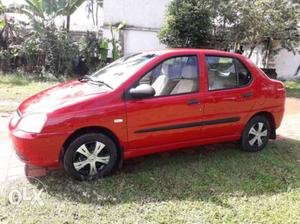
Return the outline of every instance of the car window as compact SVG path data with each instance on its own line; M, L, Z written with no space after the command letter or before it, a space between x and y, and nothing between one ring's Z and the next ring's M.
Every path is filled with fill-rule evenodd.
M247 68L246 68L244 64L238 60L236 59L235 61L236 69L238 73L238 83L239 87L245 86L249 84L252 78L251 74Z
M123 57L94 73L90 76L93 80L97 81L102 82L110 86L114 89L118 87L127 80L133 75L141 68L149 62L158 56L158 54L149 52L150 53L140 53L128 56Z
M251 75L247 68L237 59L229 57L213 56L206 56L206 61L208 72L208 82L209 90L213 90L230 89L239 87L247 85L251 80Z
M198 74L198 65L197 56L181 56L179 57L174 57L166 60L160 64L155 67L145 75L139 80L138 85L143 84L147 84L152 86L155 90L155 96L164 96L180 94L190 93L198 91L199 87Z

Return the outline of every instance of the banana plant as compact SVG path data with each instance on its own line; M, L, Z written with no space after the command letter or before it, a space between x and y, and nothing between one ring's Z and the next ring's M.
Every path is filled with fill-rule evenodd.
M111 23L109 27L111 35L111 39L109 41L112 45L112 56L113 60L117 60L121 55L120 53L121 49L121 45L118 37L120 32L126 25L126 20L125 22L124 20L120 22L117 27L113 27L113 26Z
M66 29L69 30L70 28L70 17L76 10L85 0L25 0L25 4L13 4L8 6L5 11L8 12L18 13L26 15L29 19L32 26L35 31L41 32L47 27L54 24L55 18L59 16L66 16L67 18Z
M70 29L70 18L73 13L77 10L77 8L81 6L86 0L62 0L58 1L58 6L59 4L60 8L57 12L57 15L61 15L66 16L66 30L69 31Z
M49 24L54 23L54 20L56 16L56 9L55 5L51 4L51 3L56 1L50 0L25 0L25 4L12 4L7 7L6 6L5 12L22 14L27 16L33 29L38 33L41 33Z

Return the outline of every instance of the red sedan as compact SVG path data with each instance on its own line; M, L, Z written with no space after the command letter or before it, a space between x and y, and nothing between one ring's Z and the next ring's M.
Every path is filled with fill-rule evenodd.
M185 49L168 49L159 51L140 53L122 58L89 76L85 76L79 80L57 85L36 94L25 100L13 115L9 125L10 133L16 152L25 163L40 166L58 166L62 164L68 174L77 179L84 180L93 179L107 175L125 159L174 149L228 141L239 141L243 150L251 152L262 150L267 144L269 139L276 139L276 130L280 125L284 111L285 92L283 84L279 81L270 79L246 57L236 54L213 50Z

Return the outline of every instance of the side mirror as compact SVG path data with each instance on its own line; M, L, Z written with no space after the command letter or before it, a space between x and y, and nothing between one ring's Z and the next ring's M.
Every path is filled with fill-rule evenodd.
M141 84L135 88L131 88L129 91L129 93L131 97L140 99L143 98L149 98L155 96L155 89L151 86L147 84Z

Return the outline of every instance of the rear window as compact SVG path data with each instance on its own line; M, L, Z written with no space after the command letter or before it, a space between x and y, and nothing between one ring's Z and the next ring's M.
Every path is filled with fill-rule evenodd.
M209 90L215 90L230 89L242 87L247 85L251 82L252 77L249 71L246 67L241 61L237 59L232 57L214 56L206 56L206 61L208 72L208 82Z

